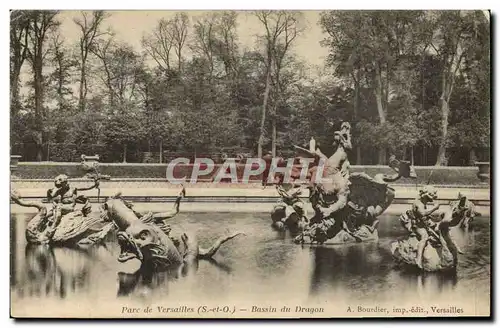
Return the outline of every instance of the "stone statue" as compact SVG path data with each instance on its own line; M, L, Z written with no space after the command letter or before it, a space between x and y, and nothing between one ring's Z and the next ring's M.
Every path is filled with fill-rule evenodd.
M345 122L341 126L341 130L334 133L334 145L336 146L336 150L332 156L328 157L322 153L320 149L316 145L314 138L311 138L308 154L316 158L315 164L321 160L325 161L324 166L323 177L327 177L339 181L341 180L336 178L340 174L344 179L348 179L349 175L350 164L348 160L348 151L352 150L351 136L350 132L351 128L349 123ZM311 168L308 175L314 183L318 166L316 165ZM328 191L330 189L335 188L335 183L329 184L322 184L323 188ZM302 147L295 146L296 149L300 150L304 150Z
M170 215L152 215L138 216L137 212L133 211L130 205L121 199L120 194L106 200L103 206L107 220L112 221L118 229L118 240L121 250L118 261L123 263L133 259L138 259L141 263L140 270L147 272L159 272L195 264L198 259L211 259L224 243L243 233L231 233L218 239L210 248L201 248L198 244L196 235L186 231L181 233L179 237L175 238L171 235L171 227L162 221Z
M46 195L47 200L51 205L47 206L41 202L28 202L22 199L21 195L14 189L11 193L11 200L18 205L25 207L32 207L38 210L37 214L28 224L26 230L26 236L28 243L43 244L76 245L82 246L95 243L104 238L111 229L109 225L103 224L102 218L98 215L91 215L92 207L88 198L78 192L99 188L100 180L104 177L99 175L94 165L90 166L85 166L82 162L82 166L86 172L91 172L90 176L94 181L92 186L81 188L72 187L68 181L68 177L64 174L58 175L54 180L54 187L47 190Z
M103 239L111 229L112 227L104 222L102 218L98 215L92 215L88 209L88 207L80 209L73 209L63 214L60 204L56 203L50 208L39 202L29 202L22 199L18 192L14 190L11 193L11 200L20 206L37 208L38 212L28 223L26 229L26 238L28 243L37 244L48 244L68 246L85 246L96 243Z
M410 167L409 162L396 160L395 157L391 157L390 166L396 173L392 175L379 174L373 178L364 173L350 173L350 164L348 158L348 152L352 149L351 134L351 125L345 121L341 126L340 130L335 132L334 138L335 152L329 157L323 154L319 148L314 149L316 143L311 141L309 150L296 146L294 147L305 157L313 157L318 165L313 166L309 171L308 177L311 182L309 199L315 214L309 221L303 232L294 239L298 243L335 243L358 242L378 239L378 234L376 229L378 222L377 217L389 207L394 198L394 189L387 184L404 176L406 177L415 176ZM320 162L324 163L323 174L319 177L318 172ZM316 178L323 178L319 182Z
M279 231L288 230L293 234L300 232L304 229L309 220L307 219L303 201L299 198L302 193L302 188L291 188L290 190L286 191L283 185L277 185L276 188L281 198L279 202L274 207L271 214L272 226Z
M450 206L457 209L457 213L460 212L464 215L464 219L460 221L459 227L465 230L468 230L475 217L481 215L476 211L474 203L465 196L459 193L458 200L450 202Z
M85 191L100 187L99 186L99 179L94 179L94 185L86 188L77 188L71 187L68 181L68 177L64 174L60 174L54 180L54 187L47 190L47 201L53 203L53 209L48 212L48 217L54 214L56 225L62 215L65 215L75 210L76 204L83 204L82 211L83 216L91 212L91 205L87 197L78 194L79 191ZM54 209L58 209L58 211L53 211Z
M89 156L83 155L81 157L82 161L81 162L81 167L84 171L85 173L85 177L86 177L95 181L106 180L110 180L110 176L108 175L101 174L98 169L99 165L99 156L97 155L93 156ZM98 184L96 187L98 190L98 200L99 202L100 194L100 189Z
M477 214L473 209L469 200L464 196L459 194L457 201L452 201L448 210L438 213L439 205L430 205L431 201L437 198L437 192L432 186L425 186L419 190L419 198L415 200L412 208L401 215L399 219L409 234L403 238L395 242L391 245L391 252L398 263L412 266L421 270L429 272L456 269L458 258L458 254L462 254L463 252L450 235L450 228L459 226L470 219Z

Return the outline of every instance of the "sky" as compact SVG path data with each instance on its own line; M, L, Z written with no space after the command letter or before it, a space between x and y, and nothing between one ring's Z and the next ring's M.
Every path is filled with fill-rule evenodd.
M111 27L116 34L118 40L125 41L140 51L141 49L141 39L144 34L153 30L157 23L162 18L169 19L175 15L176 11L149 11L132 10L128 11L108 11L111 15L105 22L104 27ZM304 11L304 24L306 29L301 36L296 39L294 46L295 53L309 64L323 66L327 53L327 49L320 46L320 42L325 36L318 25L319 15L320 11ZM240 11L238 17L238 34L242 45L249 48L253 47L255 42L255 35L263 31L259 21L248 12ZM61 11L59 18L61 21L61 34L70 45L76 43L79 37L79 30L73 19L81 14L79 11ZM204 12L202 11L186 11L191 17L191 23Z

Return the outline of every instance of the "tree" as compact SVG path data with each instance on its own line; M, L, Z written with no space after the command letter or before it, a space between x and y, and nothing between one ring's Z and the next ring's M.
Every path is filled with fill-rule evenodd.
M46 43L48 39L48 34L60 25L56 18L58 11L30 11L31 20L28 34L29 36L29 46L27 50L28 58L33 72L35 123L35 127L34 136L37 147L37 160L42 161L42 150L45 114L44 101L44 80L43 69L47 51Z
M237 22L238 14L233 11L224 11L219 13L215 16L216 22L212 43L214 55L223 65L226 79L233 82L238 72L238 61L239 53L237 29Z
M446 151L448 140L448 129L450 110L450 100L452 96L456 78L459 71L466 57L474 47L478 40L477 34L489 34L489 21L485 18L483 13L478 11L442 11L436 13L430 17L431 23L435 24L435 34L433 39L431 45L437 56L440 60L442 69L441 74L441 94L440 98L441 118L441 137L436 164L438 166L447 164Z
M278 149L286 156L293 152L292 144L306 145L312 134L327 156L333 151L333 133L344 120L353 124L353 143L358 152L357 164L383 164L388 151L417 165L435 164L439 148L448 149L449 165L462 165L475 160L487 160L489 146L490 78L489 19L483 12L375 11L331 11L322 13L319 23L326 34L322 44L329 52L325 68L319 65L315 75L312 66L294 53L294 45L303 29L301 13L288 11L253 11L250 18L258 22L260 30L255 47L248 48L239 40L238 11L220 11L201 15L190 25L190 13L175 13L169 18L158 21L156 26L144 36L140 54L128 43L105 35L105 20L95 26L96 12L77 13L79 46L83 44L86 56L78 46L75 62L65 40L57 32L57 16L47 17L48 11L24 11L11 13L11 110L17 114L12 120L12 148L28 160L42 159L41 149L51 142L50 159L77 160L79 154L97 150L105 161L137 161L141 153L167 150L200 154L226 151L230 148L245 152L251 149L260 155L267 146L275 153ZM32 79L18 78L25 67L30 69ZM94 29L96 35L83 33Z
M416 119L416 103L415 92L418 79L416 72L417 68L422 65L432 34L432 26L429 25L424 11L341 11L322 13L320 23L328 37L321 43L330 49L330 54L327 60L327 65L333 67L338 76L351 82L354 90L353 108L355 120L371 120L371 115L363 117L361 110L363 89L370 89L372 93L367 100L376 110L376 117L372 117L382 127L374 127L373 132L385 134L375 138L378 143L374 144L379 148L379 163L384 163L386 159L386 139L391 136L387 132L392 131L396 133L393 138L400 138L397 126L407 122L400 122L391 127L392 121L399 116L404 116L412 120ZM408 133L408 141L403 143L408 146L415 143ZM358 147L358 160L360 155Z
M452 126L449 131L449 140L452 145L459 148L470 151L469 156L469 165L475 165L476 158L475 149L480 148L488 147L490 139L490 122L488 118L480 117L477 113L473 113L468 117L464 118Z
M208 13L199 18L194 24L193 31L193 39L190 47L192 51L196 56L200 58L204 58L209 65L209 74L211 78L214 74L215 66L216 66L214 56L215 58L214 39L216 19L216 13Z
M81 33L78 45L79 45L80 69L79 94L79 110L84 111L86 107L86 99L88 90L87 81L87 69L88 57L96 43L102 36L110 33L109 30L105 31L100 30L104 21L109 16L105 11L99 10L91 13L83 11L81 13L81 18L75 18L74 22L79 28Z
M172 35L170 30L171 26L171 22L167 20L162 18L158 23L153 31L142 38L142 44L143 48L147 54L151 57L162 70L167 71L171 71L170 61L171 63L171 52L174 45L174 40L172 40Z
M70 86L72 83L72 70L78 66L78 62L70 57L68 50L64 45L64 40L59 33L54 33L51 38L50 47L50 63L53 67L53 71L48 77L47 81L49 85L53 86L53 90L57 104L58 110L67 109L69 104L67 97L72 95L73 92Z
M208 69L209 86L212 94L216 94L223 89L229 94L233 93L238 76L239 62L238 64L239 52L237 30L237 13L230 11L223 11L204 14L198 18L194 24L190 47L195 57L206 62ZM212 101L217 101L213 96Z
M275 73L280 74L276 70L281 68L282 62L290 45L300 32L300 13L291 11L257 11L254 14L265 29L264 37L264 42L266 66L266 79L262 107L260 129L260 135L258 141L258 156L262 158L262 148L264 140L265 130L266 114L268 109L269 95L271 90L271 86L274 66ZM273 156L276 152L276 146L275 142L276 136L276 124L273 122L273 132L272 136L273 142Z
M110 38L100 40L96 42L92 49L93 54L98 58L101 64L101 69L99 74L97 74L98 77L102 82L105 86L107 91L108 104L113 107L115 103L115 95L113 87L113 75L111 71L111 54L113 50L114 40L111 36Z
M127 162L128 150L129 145L135 143L142 138L140 126L140 119L136 113L124 110L121 110L108 116L103 125L104 142L111 148L116 148L122 150L122 160L125 164Z
M174 50L178 60L178 71L181 72L182 70L182 63L183 61L182 54L187 38L188 34L189 22L189 18L186 13L182 12L183 13L177 13L170 23L170 32L171 38L173 45Z
M113 93L121 106L128 102L135 102L137 99L138 78L142 68L142 60L132 47L127 44L117 44L112 50L109 58L103 58L109 60L107 65L112 76L111 77Z
M109 100L109 104L112 109L117 105L122 109L124 104L138 101L139 92L138 87L139 81L143 72L143 61L139 54L129 45L125 43L117 43L111 38L107 40L102 40L95 45L93 52L99 60L101 69L97 75L106 87L107 97Z
M20 78L21 70L26 59L27 59L27 55L30 26L30 21L31 17L29 12L19 11L11 11L10 26L10 92L11 112L11 116L15 117L20 108L19 89Z

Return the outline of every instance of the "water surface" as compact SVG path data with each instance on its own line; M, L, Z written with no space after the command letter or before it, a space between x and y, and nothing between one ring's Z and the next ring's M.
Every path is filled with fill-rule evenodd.
M302 246L293 244L289 236L275 232L270 227L270 218L264 214L219 213L193 214L182 213L170 222L174 229L186 229L198 232L201 246L207 247L220 236L229 231L241 231L245 233L223 245L212 261L202 260L190 275L176 274L165 274L152 277L152 289L144 287L142 278L123 272L133 272L135 263L121 264L116 260L120 250L115 242L85 252L63 248L27 247L24 235L25 225L34 214L14 214L11 219L11 285L13 306L21 307L36 304L51 304L50 309L57 311L57 306L79 306L84 313L91 313L93 308L115 302L133 301L145 304L189 302L232 302L239 300L266 302L293 300L299 304L333 302L340 299L344 302L370 303L413 299L419 301L470 299L472 303L475 298L486 301L490 292L490 219L485 217L475 219L473 230L466 232L456 229L452 232L466 254L460 256L457 276L437 274L417 274L400 270L395 267L390 251L390 243L405 234L395 216L382 216L379 228L380 241L373 243L336 246Z

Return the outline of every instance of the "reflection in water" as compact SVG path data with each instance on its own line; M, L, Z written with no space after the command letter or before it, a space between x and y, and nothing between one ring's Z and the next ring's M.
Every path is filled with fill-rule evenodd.
M138 296L141 297L150 291L154 291L155 289L160 287L164 290L168 290L168 286L169 280L177 278L173 272L161 272L153 274L151 271L139 271L135 273L130 273L118 272L118 282L119 280L117 295L119 297L129 296L133 295L137 292Z
M56 261L51 248L45 245L27 245L25 249L26 267L26 280L24 284L28 294L31 295L40 295L43 289L45 294L49 294L53 290L54 290L58 287L55 287L59 271L56 266ZM61 297L64 297L64 286L61 290Z
M325 297L335 291L336 295L345 299L365 300L369 301L375 298L379 300L387 300L394 296L390 291L416 295L421 298L430 297L437 294L452 293L458 283L458 276L456 271L444 272L426 273L405 267L397 267L393 261L388 247L381 247L376 243L368 243L331 247L311 247L311 252L314 257L314 264L311 277L310 296ZM474 266L476 270L484 272L484 268ZM470 266L466 266L462 269L466 272Z
M164 272L156 272L146 269L141 269L134 273L118 272L118 286L117 297L134 297L143 298L148 295L160 296L159 295L165 296L169 294L169 287L172 282L185 282L188 278L196 275L199 267L198 261L196 261L190 265L184 265L180 267L174 268ZM232 268L224 264L219 263L213 259L206 260L200 260L210 264L216 271L220 271L231 275Z
M444 272L421 272L414 269L401 268L400 270L394 272L399 278L406 282L404 287L416 291L421 295L439 292L440 293L453 290L457 285L458 280L456 271L452 270Z
M17 255L16 244L12 242L11 241L10 246L11 261L10 266L10 285L12 289L16 284L16 267L18 259L17 260ZM12 224L12 222L11 221L10 228L10 236L11 240L16 238L17 231L18 227L17 224Z
M311 251L314 257L314 264L310 292L312 295L321 294L331 288L337 289L348 288L356 290L362 294L372 293L376 287L386 284L388 274L392 269L392 257L389 251L378 247L377 243L367 243L363 244L340 245L325 247L312 247Z
M138 284L141 277L142 276L138 273L134 273L132 274L128 273L120 272L118 274L119 283L117 295L118 297L123 296L127 296L131 294L136 288Z
M25 269L24 274L20 278L20 293L24 293L30 296L55 295L61 298L65 298L69 292L77 292L87 286L90 269L89 264L89 260L86 254L77 250L62 248L53 248L47 245L25 245Z
M142 266L137 271L132 273L122 272L118 272L118 287L117 296L120 297L137 295L139 297L144 297L144 295L153 293L157 290L161 290L163 295L168 295L169 283L177 280L195 276L197 274L199 267L199 261L196 260L190 263L186 263L182 266L172 267L167 271L155 272L150 268ZM209 263L217 270L230 274L233 270L227 265L218 263L214 258L201 261Z
M12 289L17 300L38 298L66 300L71 296L94 307L100 299L113 299L124 297L139 299L173 300L177 302L195 299L200 301L231 300L244 298L253 299L312 300L331 299L378 301L392 300L396 297L404 299L417 297L434 299L439 293L451 299L463 297L472 293L482 296L490 292L490 229L489 218L475 219L473 231L463 232L458 230L453 232L465 254L459 257L459 269L456 275L431 273L422 274L396 268L390 252L390 242L405 234L396 217L387 217L381 222L379 231L380 239L378 243L357 244L341 246L296 246L289 237L284 238L271 229L268 216L262 215L219 213L180 215L170 222L174 228L178 223L185 229L197 231L201 245L209 245L228 229L245 231L247 237L235 239L222 247L213 260L196 262L191 268L186 266L154 275L134 270L125 270L117 260L119 248L116 242L110 242L105 246L82 251L64 248L52 248L45 246L26 246L24 234L25 226L30 217L13 215L11 227L11 245Z

